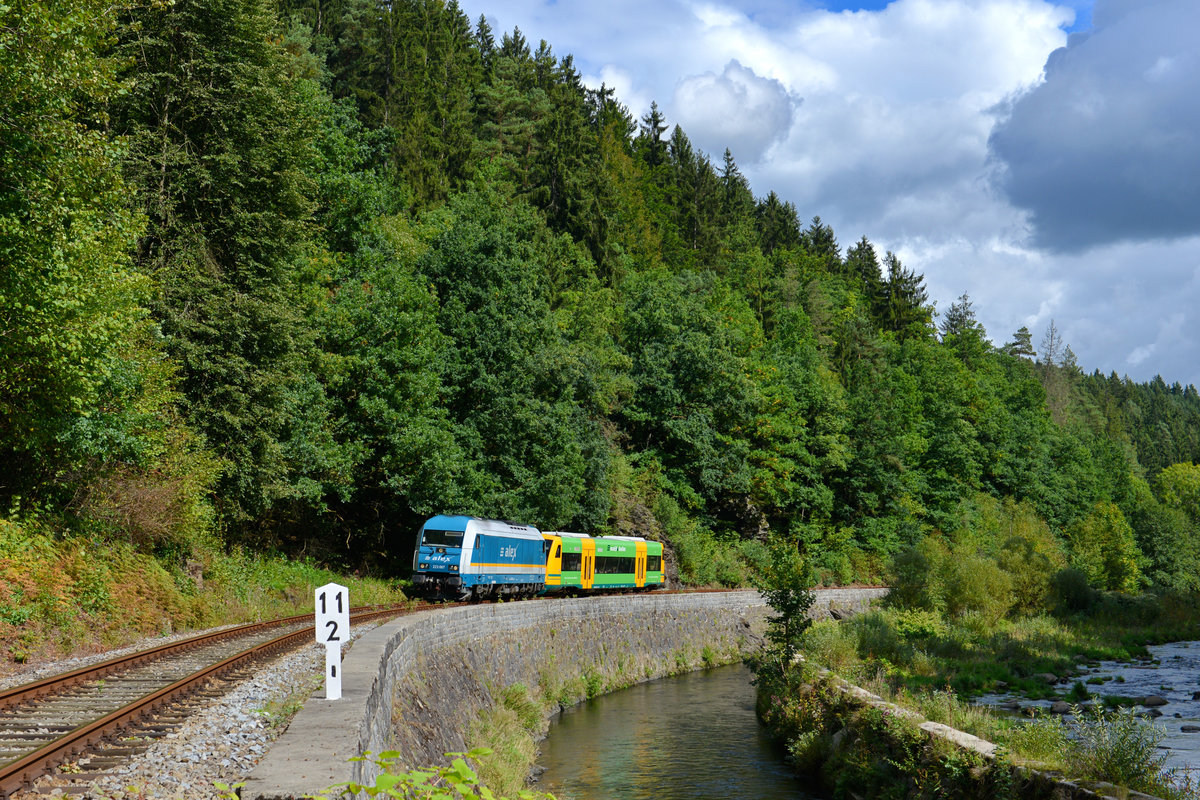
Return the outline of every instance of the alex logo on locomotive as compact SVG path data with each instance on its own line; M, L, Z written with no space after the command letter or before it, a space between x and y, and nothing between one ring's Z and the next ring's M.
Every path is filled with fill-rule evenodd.
M579 593L605 591L646 590L664 586L663 544L640 537L620 536L596 537L574 532L543 532L530 525L465 516L437 515L427 520L418 534L413 565L414 592L429 599L483 599L491 597L528 597L555 592Z

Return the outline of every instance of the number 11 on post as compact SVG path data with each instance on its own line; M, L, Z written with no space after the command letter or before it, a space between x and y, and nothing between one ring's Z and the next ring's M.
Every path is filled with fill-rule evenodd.
M341 666L341 644L348 640L349 628L349 611L348 588L334 583L330 583L315 590L315 620L316 640L326 647L325 661L326 699L331 700L340 699L342 683Z

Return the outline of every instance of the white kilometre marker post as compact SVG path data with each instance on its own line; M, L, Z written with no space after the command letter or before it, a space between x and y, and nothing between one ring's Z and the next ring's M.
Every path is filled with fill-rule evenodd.
M332 700L340 699L342 693L341 658L341 643L347 640L350 626L348 588L334 583L330 583L315 590L315 626L317 642L325 645L326 651L325 666L326 688L326 699Z

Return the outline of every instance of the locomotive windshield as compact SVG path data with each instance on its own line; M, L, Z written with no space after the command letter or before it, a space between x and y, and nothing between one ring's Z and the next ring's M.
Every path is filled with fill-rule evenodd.
M426 529L423 533L423 543L427 545L436 545L461 547L464 531L455 531Z

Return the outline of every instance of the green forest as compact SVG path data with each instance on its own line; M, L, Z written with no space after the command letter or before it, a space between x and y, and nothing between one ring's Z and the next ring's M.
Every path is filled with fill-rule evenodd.
M629 110L609 87L587 88L570 58L438 0L5 0L0 14L0 525L125 544L179 564L209 546L291 555L376 575L404 575L422 519L439 512L518 520L548 529L641 535L665 541L679 579L700 584L743 584L773 537L795 542L824 583L882 582L892 560L941 558L982 530L998 544L981 547L993 561L1040 558L1078 571L1099 590L1200 589L1200 398L1194 386L1087 372L1057 330L985 332L968 295L935 310L918 266L876 249L864 231L839 231L763 186L752 189L731 152L704 154L657 108Z

